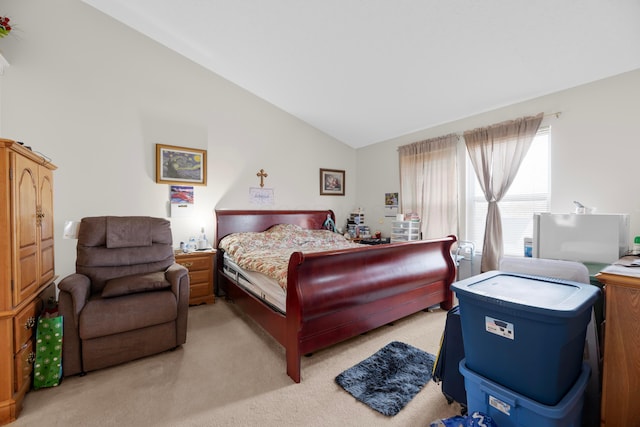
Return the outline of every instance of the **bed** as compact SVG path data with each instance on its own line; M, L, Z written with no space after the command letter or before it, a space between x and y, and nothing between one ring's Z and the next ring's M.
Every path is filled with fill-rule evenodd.
M438 239L378 245L360 245L355 248L309 253L293 252L288 260L284 311L278 308L225 271L225 251L219 248L219 243L225 236L235 233L264 231L277 224L293 224L309 230L322 229L328 217L335 221L334 213L330 210L236 210L216 209L216 262L218 294L231 300L243 311L284 347L286 356L286 372L297 384L301 379L300 367L301 356L329 346L438 304L447 311L453 305L453 294L449 287L456 277L456 267L450 250L456 239L454 235Z

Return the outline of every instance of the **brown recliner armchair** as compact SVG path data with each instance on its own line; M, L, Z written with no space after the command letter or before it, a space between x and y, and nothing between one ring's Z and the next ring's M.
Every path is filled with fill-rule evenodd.
M175 262L169 221L163 218L102 216L82 218L78 232L76 273L65 277L59 284L59 311L63 318L63 375L67 376L99 369L176 348L186 342L189 289L188 270Z

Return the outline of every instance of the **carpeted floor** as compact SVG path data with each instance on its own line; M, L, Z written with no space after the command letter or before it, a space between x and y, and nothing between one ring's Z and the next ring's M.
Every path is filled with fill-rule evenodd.
M437 353L446 313L440 310L419 313L316 353L302 361L302 383L296 384L285 374L284 349L251 321L243 318L231 303L219 300L213 305L190 307L187 343L176 350L114 367L92 372L83 377L67 377L58 387L30 392L26 397L22 414L10 427L174 426L178 427L205 426L404 426L427 426L433 420L460 414L458 404L448 405L437 384L431 381L393 418L380 414L355 399L334 382L335 376L373 354L391 341L401 341L433 354Z

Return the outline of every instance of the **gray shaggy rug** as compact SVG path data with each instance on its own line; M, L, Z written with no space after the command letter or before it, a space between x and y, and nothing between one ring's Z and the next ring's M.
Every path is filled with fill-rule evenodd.
M393 416L402 410L406 405L424 386L431 378L435 356L405 343L395 341L390 343L368 358L338 375L335 379L336 383L358 400L384 415Z

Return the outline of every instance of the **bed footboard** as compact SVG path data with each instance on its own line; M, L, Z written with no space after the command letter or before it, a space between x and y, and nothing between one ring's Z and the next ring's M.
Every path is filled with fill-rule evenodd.
M449 287L456 277L456 267L450 252L456 237L450 236L440 239L386 245L366 246L358 249L306 254L294 253L289 260L285 349L287 361L287 373L296 382L300 382L300 357L304 354L329 346L437 304L446 310L452 308L453 294Z

